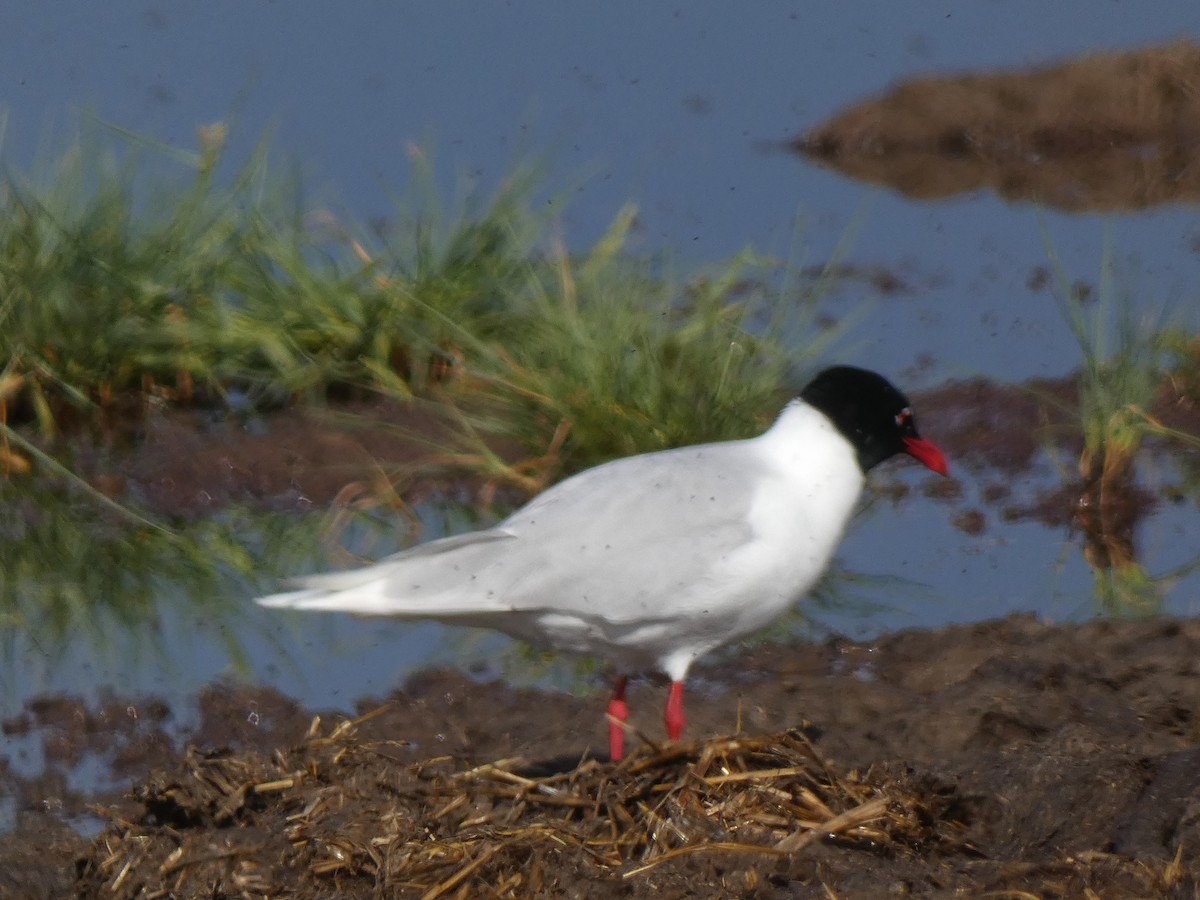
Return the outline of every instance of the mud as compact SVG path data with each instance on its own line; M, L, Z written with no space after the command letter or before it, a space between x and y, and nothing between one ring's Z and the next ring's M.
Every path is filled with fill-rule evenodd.
M181 407L153 413L138 421L137 431L117 430L99 439L83 433L77 441L76 465L79 472L116 499L134 500L159 515L199 517L235 504L278 509L306 509L374 491L386 494L394 481L412 488L410 474L419 469L421 477L413 495L431 491L450 493L469 491L475 484L462 467L449 473L434 463L430 446L446 447L449 456L460 441L445 417L421 402L379 401L342 401L323 409L299 407L271 411L245 420L213 410Z
M646 740L623 768L605 762L604 684L581 696L521 690L454 671L425 672L389 697L363 697L353 710L310 710L266 687L209 685L193 710L173 710L155 697L110 697L94 708L66 696L38 697L0 724L6 742L42 748L0 763L0 808L16 814L17 827L0 838L0 897L664 896L845 897L911 896L1200 897L1200 623L1161 619L1058 625L1017 617L973 626L888 635L869 645L841 641L762 646L698 670L689 690L689 746L660 747L664 685L643 682L631 697L633 723ZM449 484L470 499L482 486L426 467L423 438L441 426L408 409L365 404L321 413L286 410L258 423L196 422L205 412L176 411L150 417L126 456L97 445L80 454L92 482L164 513L203 516L230 502L284 508L335 504L394 486L408 499ZM993 516L1061 524L1075 521L1076 484L1028 495L1028 474L1048 436L1069 456L1081 446L1067 410L1077 405L1076 384L1069 379L1011 388L980 381L949 383L918 398L924 425L957 464L982 480L977 497L951 479L922 486L964 532L982 534ZM1171 427L1200 431L1192 389L1174 378L1153 412ZM903 482L880 486L903 496Z
M791 149L858 180L887 185L913 198L935 198L985 188L1008 200L1036 202L1074 211L1139 209L1164 203L1195 202L1200 195L1200 179L1190 161L1200 122L1193 86L1200 71L1200 45L1181 43L1117 53L1095 53L1040 68L909 79L884 94L850 107L795 140Z
M398 496L410 504L434 496L471 503L491 495L497 485L483 482L468 465L455 465L456 451L468 462L475 458L444 416L422 404L347 402L322 410L298 408L275 411L246 424L205 410L177 409L147 417L134 435L77 436L72 453L76 470L115 499L136 504L168 518L205 516L234 504L257 508L302 510L353 505ZM1051 445L1066 458L1078 458L1083 448L1078 419L1071 411L1079 406L1078 386L1072 377L1005 385L982 379L950 382L914 395L924 431L935 436L959 471L968 470L988 479L980 499L1005 521L1030 520L1057 527L1074 519L1081 485L1058 483L1032 497L1015 496L1008 485L1016 476L1029 473L1040 451ZM1150 412L1157 423L1190 434L1200 433L1200 389L1194 382L1196 347L1188 362L1164 381L1161 397ZM960 482L953 479L928 482L926 495L945 503L967 532L985 530L979 509L964 506ZM879 481L878 490L900 500L907 488L900 482ZM1180 459L1200 458L1194 449L1175 442L1164 447ZM491 448L511 463L519 458L519 449L495 441ZM1141 497L1136 512L1139 517L1154 511L1154 498ZM504 499L520 501L525 496L512 489ZM431 453L430 445L446 446L446 452ZM1160 448L1150 439L1148 453Z
M869 897L887 896L1195 897L1200 886L1200 622L1164 619L1056 625L1021 616L977 625L897 633L867 645L838 640L763 646L701 669L690 688L688 745L669 759L646 745L621 769L595 757L606 746L602 686L588 697L514 689L451 671L427 672L387 698L363 698L353 714L374 713L354 727L337 728L345 713L314 714L269 690L213 685L200 700L200 723L178 744L167 739L171 713L149 700L127 701L89 712L68 698L43 698L3 725L7 735L39 729L50 741L96 750L119 773L133 774L133 789L95 798L73 795L64 774L71 755L48 759L48 775L31 782L5 771L0 789L21 807L19 826L0 840L0 894L6 897L423 896L642 896ZM799 824L800 778L815 779L831 817L865 797L882 797L886 810L829 838L819 815ZM628 797L667 763L675 768L629 808L607 803L574 810L535 802L552 784ZM643 682L631 696L633 722L651 742L660 739L664 686ZM718 801L698 803L678 786L702 765L704 773L741 771ZM658 844L607 839L636 832L641 808L658 809ZM63 822L87 808L99 833L89 841ZM436 869L415 865L434 839L447 848ZM800 849L778 852L780 841L797 832L811 835ZM786 768L765 765L789 747L802 747ZM481 795L479 765L504 787ZM466 798L453 815L437 802L458 790ZM770 817L760 811L768 795L787 814ZM674 807L655 803L656 791L676 799ZM717 742L716 735L742 735L741 742Z

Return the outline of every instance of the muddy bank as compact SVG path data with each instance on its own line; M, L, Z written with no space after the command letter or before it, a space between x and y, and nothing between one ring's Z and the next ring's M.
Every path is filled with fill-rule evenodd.
M1200 179L1190 161L1195 138L1200 131L1200 110L1193 87L1200 68L1200 45L1190 42L1117 53L1095 53L1040 68L908 79L885 93L844 110L792 142L792 149L854 178L891 187L910 197L937 198L987 187L1006 200L1038 202L1070 211L1139 209L1169 202L1195 203L1200 196Z
M127 796L97 801L103 831L88 842L43 810L60 808L53 778L32 786L6 773L4 790L24 808L19 829L0 840L0 894L7 896L294 896L478 896L488 889L505 896L827 896L856 897L1025 891L1036 897L1196 896L1200 878L1200 623L1186 620L1102 621L1055 626L1022 616L977 625L891 635L869 645L840 641L766 646L701 671L692 690L688 736L698 742L669 753L646 745L619 770L593 756L605 746L602 696L572 697L477 683L457 672L429 672L388 698L364 698L353 715L373 714L350 728L328 711L314 728L312 713L271 692L227 687L208 690L189 752L146 742L145 769ZM645 683L631 697L634 724L657 741L664 687ZM31 712L22 720L28 728L54 727L62 736L87 717Z

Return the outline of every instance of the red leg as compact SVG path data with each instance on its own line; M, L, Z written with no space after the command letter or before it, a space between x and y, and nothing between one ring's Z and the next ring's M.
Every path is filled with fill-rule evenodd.
M623 758L624 754L624 743L625 731L621 724L628 722L628 708L625 697L628 677L620 676L614 685L613 695L608 704L608 715L617 721L610 721L609 726L610 750L610 759L615 762Z
M685 718L683 700L684 686L682 681L675 681L671 684L665 712L665 721L668 738L672 741L680 740L685 724Z

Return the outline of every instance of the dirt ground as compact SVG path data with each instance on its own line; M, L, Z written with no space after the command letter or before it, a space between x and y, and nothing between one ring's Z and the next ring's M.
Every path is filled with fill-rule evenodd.
M689 686L687 744L660 746L665 685L641 682L630 697L637 747L620 767L605 760L604 684L588 695L537 693L451 671L425 672L388 697L362 697L355 710L311 711L265 687L213 684L198 697L198 725L178 735L189 715L154 698L110 698L94 709L69 696L40 696L0 724L5 741L40 740L47 766L33 778L0 761L0 803L17 812L17 827L0 838L0 897L388 897L563 896L940 897L1200 897L1200 621L1106 620L1060 626L1017 616L998 622L888 635L868 645L841 641L761 646L697 670ZM406 456L393 437L285 422L261 438L236 429L200 433L184 419L165 419L136 447L139 489L153 507L203 515L213 502L283 503L299 492L317 504L335 503L355 474L344 462ZM1044 383L1034 392L963 381L921 398L926 427L958 464L994 480L977 509L952 489L944 497L949 515L985 531L991 518L1034 518L1059 527L1071 521L1078 485L1031 499L998 488L1027 470L1055 409L1037 396L1072 398L1071 382ZM1195 410L1166 397L1160 413L1170 424L1193 431ZM78 789L80 770L128 788L91 796ZM96 471L93 478L118 496L130 487Z
M689 686L687 744L659 745L665 685L643 681L630 696L636 748L621 765L607 762L603 686L587 697L521 690L454 671L425 672L388 697L362 698L354 711L311 711L268 688L217 683L198 697L198 724L180 739L171 732L187 714L153 698L112 698L94 709L67 695L38 697L0 724L5 741L41 740L46 771L28 778L0 759L0 804L17 812L17 827L0 837L0 898L516 897L954 897L1027 898L1200 897L1200 621L1155 618L1058 624L1017 616L981 624L892 634L865 645L837 639L762 646L698 669ZM822 164L921 198L987 188L1003 197L1076 210L1116 210L1197 199L1200 181L1190 161L1200 123L1194 98L1200 46L1184 43L1128 53L1098 54L1033 71L912 80L814 127L792 146ZM185 414L147 421L134 459L119 473L82 459L83 473L108 494L123 496L131 470L150 510L203 516L226 502L327 504L358 484L365 492L382 462L402 466L415 453L392 433L363 433L301 414L276 422L265 437L233 428L220 447ZM985 498L995 507L960 509L961 527L977 534L992 515L1070 522L1077 497L1069 490L1038 505L1016 508L1006 477L1026 468L1058 414L1035 394L979 383L950 384L921 406L923 426L958 464L996 472ZM1168 396L1157 413L1166 424L1194 432L1198 407ZM129 788L94 796L81 791L71 773L90 766ZM1041 394L1073 399L1072 383L1040 384ZM396 413L372 407L371 418L389 420Z
M0 808L17 811L17 827L0 837L0 898L49 897L687 897L1200 897L1200 621L1152 619L1052 624L1021 616L982 624L887 635L867 645L838 640L766 645L699 667L689 685L687 744L660 746L665 685L642 681L630 695L636 748L619 767L606 761L605 686L581 696L521 690L454 671L425 672L388 697L362 697L355 710L310 710L268 688L212 684L198 698L198 725L177 737L187 714L154 698L112 697L96 708L65 696L40 696L0 723L5 742L42 741L46 772L27 778L0 760ZM315 504L331 504L357 475L344 463L405 455L387 435L349 434L301 421L261 439L235 429L219 439L167 418L141 442L131 466L151 507L201 515L220 502L288 503L299 492ZM1012 495L1005 486L1025 472L1055 411L1037 396L1072 398L1071 382L1043 383L1039 393L962 381L921 399L923 426L960 466L990 478L977 509L948 481L947 513L977 533L996 517L1071 522L1078 485L1039 499ZM1166 397L1161 418L1195 434L1197 409ZM78 771L128 787L101 795L80 792ZM89 474L118 496L130 487L98 471Z
M1167 46L1088 54L1043 67L906 79L882 94L846 108L796 139L790 147L808 158L857 179L888 186L908 196L929 199L987 188L1006 200L1027 201L1073 211L1139 209L1163 203L1195 202L1200 193L1200 179L1190 161L1200 119L1193 86L1200 71L1200 44L1184 40Z
M124 797L79 798L53 773L31 784L4 772L0 792L15 797L22 811L18 829L0 839L0 897L750 896L755 897L1200 897L1200 622L1168 619L1054 625L1019 616L972 626L897 633L865 645L838 640L765 646L700 670L690 690L688 745L670 749L641 744L620 768L594 756L606 746L603 693L582 697L518 690L448 671L425 673L388 698L363 698L353 726L336 713L314 714L269 690L214 686L200 699L201 722L179 751L160 729L168 712L139 700L140 718L118 714L129 705L88 712L65 698L41 698L3 726L9 736L40 728L65 762L87 746L107 746L122 773L140 773ZM660 738L664 686L645 682L630 696L634 723L651 741ZM104 826L92 841L79 836L62 820L88 807ZM260 712L256 723L244 715L251 701Z

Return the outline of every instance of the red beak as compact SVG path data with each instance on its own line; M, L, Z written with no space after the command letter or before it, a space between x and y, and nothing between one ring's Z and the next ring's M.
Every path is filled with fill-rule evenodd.
M943 454L937 446L925 438L904 436L902 440L906 446L906 452L930 469L943 476L949 476L948 464Z

